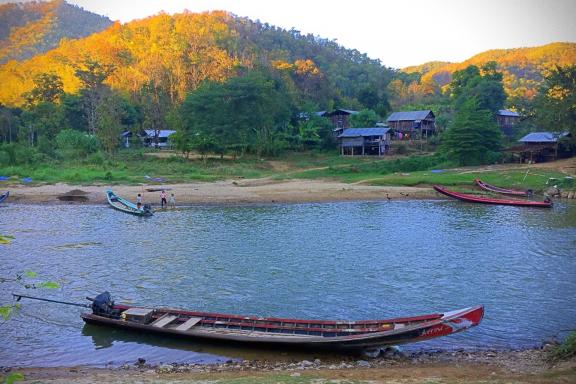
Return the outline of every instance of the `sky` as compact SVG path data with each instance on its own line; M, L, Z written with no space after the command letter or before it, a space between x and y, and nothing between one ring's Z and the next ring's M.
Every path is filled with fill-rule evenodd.
M374 59L380 59L383 65L395 68L421 64L430 61L444 61L459 62L488 49L530 47L561 41L576 42L576 0L356 0L352 1L328 0L158 0L66 0L90 11L124 22L153 15L163 10L170 14L180 12L186 9L193 12L212 10L222 10L287 29L293 28L305 34L309 33L337 41L341 45L350 49L356 49Z

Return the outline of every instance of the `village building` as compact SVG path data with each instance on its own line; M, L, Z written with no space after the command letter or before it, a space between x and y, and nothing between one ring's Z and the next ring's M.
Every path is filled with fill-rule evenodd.
M342 134L343 130L351 127L350 120L350 116L358 113L358 111L342 109L337 109L331 112L322 111L317 113L318 116L324 117L328 118L331 122L333 127L333 132L336 137Z
M136 135L140 140L143 146L149 147L160 148L169 148L170 146L169 137L177 132L174 130L159 130L147 129L149 130L144 130L136 134ZM130 146L130 140L133 136L133 133L129 131L124 131L121 135L123 146L127 148Z
M520 119L520 115L516 112L508 110L499 110L496 116L498 126L499 126L503 134L508 137L513 137L515 133L514 130L515 126L519 123Z
M425 139L434 134L436 130L434 113L430 110L423 110L421 111L408 111L394 112L388 117L387 121L388 127L395 132L395 139Z
M505 150L507 152L519 155L519 159L522 163L526 162L530 163L539 162L543 162L551 160L556 160L558 157L558 142L561 138L570 136L569 132L558 133L548 132L532 132L519 139L521 145Z
M368 155L383 156L389 151L390 141L390 128L380 128L345 128L338 137L341 155L351 155L349 156L359 155L363 156Z

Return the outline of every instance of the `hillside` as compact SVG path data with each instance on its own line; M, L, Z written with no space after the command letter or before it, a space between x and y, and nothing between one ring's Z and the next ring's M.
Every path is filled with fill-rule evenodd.
M194 89L204 80L223 81L248 69L259 67L266 67L276 72L278 76L290 79L296 93L324 108L334 101L348 108L360 108L365 105L373 107L385 97L384 91L394 72L357 51L343 48L333 41L310 35L302 35L296 30L288 31L233 15L223 11L201 13L161 14L124 24L116 23L105 30L77 40L64 40L54 49L19 63L12 61L0 67L0 103L17 107L23 103L22 94L32 89L34 76L51 71L62 78L65 92L74 93L79 89L79 82L74 75L75 68L81 67L87 58L116 69L106 82L117 90L135 95L143 86L152 84L166 92L173 103L182 101L187 92Z
M446 86L451 80L451 74L457 70L461 70L470 65L481 66L490 61L496 61L499 70L503 73L505 90L509 96L517 96L530 98L534 96L547 70L556 66L576 65L576 43L559 42L537 47L490 50L476 55L461 63L449 63L433 62L405 68L401 71L408 73L421 73L421 83L434 83L441 87Z
M0 65L10 60L23 60L57 47L62 38L75 39L84 37L107 28L112 22L108 18L88 12L79 7L69 4L62 0L55 0L48 2L9 3L0 5Z

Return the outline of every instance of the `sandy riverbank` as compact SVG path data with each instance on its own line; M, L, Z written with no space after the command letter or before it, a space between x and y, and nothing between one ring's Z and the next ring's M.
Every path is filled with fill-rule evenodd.
M83 196L81 204L106 204L105 190L110 189L121 196L134 201L138 193L142 193L144 203L160 204L160 189L166 187L168 194L174 193L177 205L203 204L265 203L324 202L328 201L408 199L434 198L438 196L431 188L410 187L372 186L313 180L298 180L276 181L268 179L242 180L244 179L204 183L168 184L161 185L147 184L127 186L123 185L90 185L84 186L61 184L31 186L21 185L2 185L0 188L10 191L10 201L21 203L79 203L60 199L65 195ZM159 189L150 193L148 189Z
M516 351L438 352L413 354L408 356L394 353L383 357L371 359L351 358L341 360L325 361L317 359L288 362L249 361L237 362L233 361L212 365L182 364L166 364L151 366L143 362L125 365L119 368L62 367L56 368L28 368L16 370L25 376L25 382L36 383L76 383L80 384L97 382L116 383L285 383L319 384L338 383L459 383L528 383L532 384L563 383L576 383L576 359L552 363L548 359L547 347L541 348Z

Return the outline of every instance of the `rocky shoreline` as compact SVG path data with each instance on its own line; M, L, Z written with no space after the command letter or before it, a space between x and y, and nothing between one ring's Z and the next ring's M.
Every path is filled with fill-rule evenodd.
M233 360L212 364L190 363L168 363L150 364L141 358L134 362L117 367L100 368L84 367L28 368L0 367L0 375L6 375L12 372L22 373L27 382L58 383L82 383L103 382L134 383L170 383L174 382L205 383L206 377L215 382L226 381L237 377L252 378L256 382L269 382L267 378L323 378L309 382L332 383L332 379L345 377L356 382L398 383L397 379L409 377L413 383L429 383L430 375L447 379L451 383L510 382L510 378L516 383L569 383L576 378L576 359L560 362L551 359L551 352L557 345L554 341L535 348L500 350L485 350L425 351L406 353L397 348L386 348L377 357L361 356L347 356L322 359L318 358L279 361L261 360Z
M249 360L237 361L231 360L221 363L210 364L188 363L171 363L147 364L144 359L140 359L132 364L126 364L114 369L123 370L135 370L161 374L175 373L245 371L257 371L288 372L312 370L341 370L378 368L417 365L435 363L443 363L456 364L469 363L499 366L512 372L541 371L548 369L551 365L548 353L557 345L554 343L549 343L537 348L510 350L481 350L469 351L465 350L449 351L432 351L405 353L399 348L387 348L377 357L366 356L324 360L317 358L311 360L287 361Z

